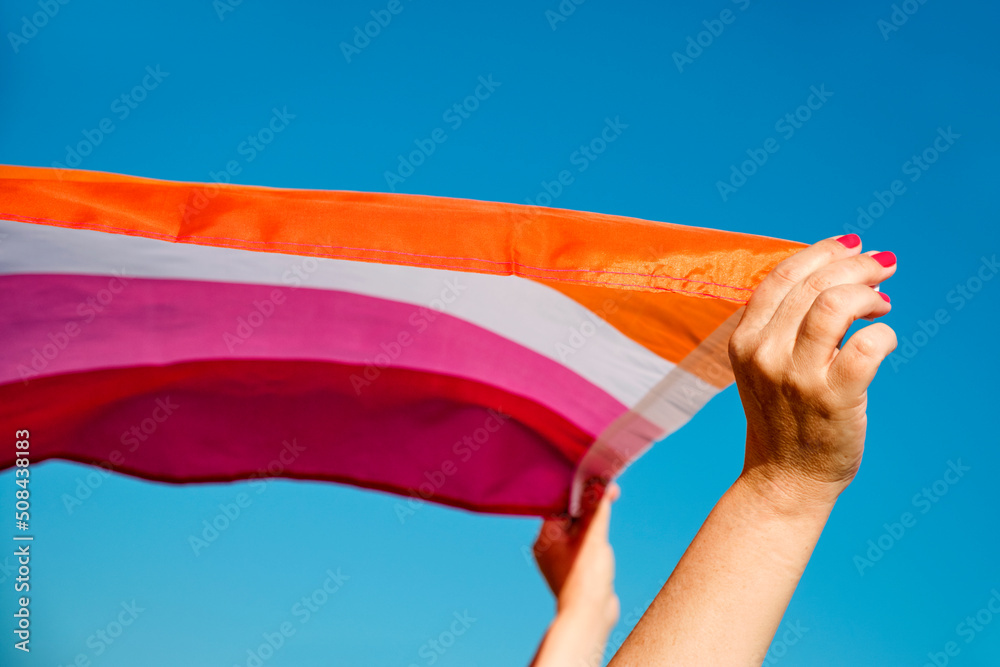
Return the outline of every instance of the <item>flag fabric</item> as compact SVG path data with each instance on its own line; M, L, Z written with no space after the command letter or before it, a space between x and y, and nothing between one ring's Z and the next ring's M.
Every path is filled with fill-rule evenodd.
M425 196L172 182L104 173L8 166L0 169L0 419L7 429L32 428L32 459L62 458L158 481L188 483L272 476L341 482L479 511L537 516L577 508L583 482L592 477L612 478L656 441L674 432L732 380L727 342L753 289L776 264L803 245L765 237L578 211ZM15 464L9 451L0 466Z

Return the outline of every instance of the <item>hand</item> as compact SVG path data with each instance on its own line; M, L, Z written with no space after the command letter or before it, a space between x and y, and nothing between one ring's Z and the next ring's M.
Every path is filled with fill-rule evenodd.
M619 602L614 590L614 554L608 539L611 505L621 494L617 484L613 483L605 489L600 485L590 485L583 496L584 514L576 520L557 517L545 520L534 546L534 552L539 568L556 598L558 614L578 613L596 618L609 629L617 623L619 612Z
M854 478L863 454L866 426L867 389L883 359L896 348L896 335L890 327L879 322L857 331L842 347L838 345L855 319L880 317L890 311L889 298L872 289L894 274L897 260L892 253L860 254L860 238L851 234L842 240L828 238L782 261L758 287L730 341L730 357L747 420L747 442L745 464L741 477L753 488L776 501L776 510L794 512L809 505L832 503Z

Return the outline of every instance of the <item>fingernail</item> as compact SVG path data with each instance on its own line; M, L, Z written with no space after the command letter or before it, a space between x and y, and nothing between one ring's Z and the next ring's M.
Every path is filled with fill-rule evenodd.
M849 248L854 248L858 246L861 242L860 237L856 234L852 233L838 238L836 240L846 247Z
M871 256L883 267L889 267L897 263L897 259L893 252L886 251L877 253Z
M878 292L879 296L887 303L891 303L891 299L890 298L887 294L880 292Z

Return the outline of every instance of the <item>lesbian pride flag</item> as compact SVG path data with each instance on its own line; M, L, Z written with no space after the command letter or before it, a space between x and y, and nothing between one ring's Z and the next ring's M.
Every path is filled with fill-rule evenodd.
M612 478L654 443L680 427L732 380L726 345L744 304L768 271L803 245L757 236L576 211L435 197L171 182L94 172L0 166L0 419L6 432L30 428L33 460L61 458L158 481L190 483L272 476L343 482L479 511L536 516L577 508L583 482L592 477ZM4 451L0 468L14 465L12 452Z

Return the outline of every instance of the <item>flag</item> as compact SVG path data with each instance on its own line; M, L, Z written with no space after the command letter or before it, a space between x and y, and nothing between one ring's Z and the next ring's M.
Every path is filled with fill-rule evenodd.
M7 430L30 428L33 461L58 457L152 480L185 483L280 477L341 482L477 511L538 516L578 508L582 484L592 477L613 478L658 440L672 433L733 380L727 354L728 340L750 295L769 270L803 244L758 236L570 210L425 196L173 182L95 172L0 166L0 414ZM4 452L0 467L14 466L13 453Z

